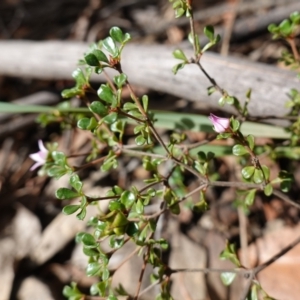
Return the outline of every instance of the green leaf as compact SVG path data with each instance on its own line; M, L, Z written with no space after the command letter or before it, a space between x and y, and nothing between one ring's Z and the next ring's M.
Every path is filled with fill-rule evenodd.
M255 284L253 284L251 288L250 298L251 297L249 300L259 300L258 296L257 285Z
M250 179L253 175L255 170L255 167L253 166L247 166L243 168L241 172L243 177L246 179Z
M119 54L119 52L117 47L114 41L111 37L107 37L107 38L103 40L103 46L115 59Z
M113 132L117 132L123 134L125 129L125 122L121 120L119 120L115 122L111 125L111 129Z
M276 25L275 24L271 24L269 25L268 26L268 31L271 33L276 33L277 31L278 30Z
M125 209L124 203L123 205L121 202L120 202L116 200L112 200L109 202L109 206L108 207L110 211L116 211L114 210L120 211L121 209L121 211Z
M239 144L236 145L235 144L232 150L232 153L237 156L241 156L246 154L248 153L247 149L243 146Z
M143 214L144 212L144 206L141 200L139 198L138 200L135 207L136 208L136 212L139 214Z
M83 235L86 233L82 232L78 232L75 237L75 242L77 243L81 243ZM97 221L98 223L98 218Z
M101 171L105 172L110 170L112 168L116 169L114 168L116 168L118 164L116 159L115 158L117 156L114 156L114 158L111 158L106 160L101 167Z
M285 36L289 36L292 32L292 26L291 22L287 19L283 20L279 25L279 27L281 34L283 34Z
M124 244L124 237L119 237L114 235L110 237L109 243L110 247L114 249L118 249L122 247Z
M179 70L184 68L184 67L186 63L184 62L182 63L177 64L172 68L172 72L176 75Z
M200 198L198 202L197 202L193 205L193 209L195 212L202 213L208 210L209 208L208 203L206 201L205 196L205 192L201 191L200 192Z
M148 106L149 100L147 95L143 95L142 97L142 101L143 107L146 113L147 111L148 113Z
M185 10L183 8L179 8L175 10L175 18L178 18L184 15L185 14Z
M229 105L233 105L235 101L235 98L230 96L227 96L225 99L226 103Z
M270 176L270 170L267 166L263 165L260 167L262 167L263 173L266 180L269 180Z
M74 213L82 207L79 205L68 205L64 207L62 211L64 214L69 215Z
M207 161L212 161L210 160L214 159L215 155L216 154L210 151L208 151L207 154Z
M92 262L88 264L86 271L87 276L94 276L99 275L99 271L101 270L101 266L99 262Z
M130 207L135 203L136 199L135 195L133 195L135 194L129 191L124 191L121 195L120 199L121 203L123 203L125 205L126 209L132 208Z
M66 161L66 157L64 153L59 151L54 151L50 154L52 154L52 157L56 163L57 164L61 166L65 166Z
M180 214L180 209L179 202L175 202L177 203L173 203L169 208L172 213L177 215Z
M200 163L199 161L195 161L194 163L194 167L200 174L205 175L206 175L207 171L207 164Z
M238 120L234 119L232 119L231 122L231 127L233 131L234 132L238 131L240 127L240 122Z
M99 254L99 250L97 248L93 248L83 247L83 253L88 256L98 256Z
M141 135L140 135L136 137L135 140L136 144L139 146L141 146L145 144L146 143L146 139Z
M79 176L77 174L73 174L70 178L70 184L77 192L81 192L83 184L80 180Z
M169 244L168 243L165 239L161 238L159 241L159 243L161 247L161 248L165 250L169 248Z
M291 13L290 18L294 24L299 25L300 23L300 13L298 11L294 11L296 12Z
M125 227L128 223L128 221L126 217L122 212L118 212L115 217L111 226L112 227L114 232L118 235L123 235L125 232Z
M97 120L93 117L89 118L83 118L79 120L78 119L77 126L79 128L85 130L94 130L98 125L98 124Z
M247 206L251 206L254 202L255 197L256 193L256 189L251 189L246 195L245 199L245 203Z
M231 284L235 278L236 277L236 273L228 272L224 272L220 274L221 279L224 285L227 286L231 285Z
M87 83L87 81L84 75L82 70L79 68L77 68L74 72L73 70L72 76L76 81L76 85L77 87L81 87Z
M92 112L101 116L102 117L106 116L108 113L108 109L104 104L99 101L93 101L89 107L89 108Z
M122 74L115 76L114 77L114 81L118 88L120 88L125 84L127 80L127 76L123 73Z
M200 54L201 50L199 38L200 37L196 34L194 34L194 35L190 32L188 36L188 38L189 42L193 45L195 45L196 53L197 55Z
M288 192L291 188L291 181L282 181L280 184L280 189L284 192Z
M79 96L83 94L83 92L81 88L73 87L75 88L68 89L64 89L61 93L62 97L65 98L71 98L77 96Z
M118 42L121 43L123 42L124 36L122 30L118 27L112 27L109 32L109 33L113 40Z
M79 196L78 192L76 192L67 188L59 188L56 192L55 194L58 199L62 200L75 198Z
M174 58L185 61L186 62L188 62L188 60L186 56L182 50L178 49L174 50L172 54L173 54Z
M252 150L254 149L255 142L254 137L253 135L248 135L246 139L248 143L249 148Z
M212 95L216 90L215 86L211 86L207 88L208 94L208 95Z
M269 184L267 184L264 188L264 193L267 197L268 196L272 195L273 191L273 188L270 182Z
M87 64L91 66L98 66L100 65L98 60L96 56L92 53L90 53L86 55L85 54L84 58Z
M131 38L131 35L129 33L125 33L124 35L123 42L124 43L128 42Z
M106 281L103 281L95 283L91 286L90 291L92 295L97 295L99 294L100 296L104 296L106 291L107 286L107 282Z
M108 124L112 124L112 123L116 122L116 121L118 117L118 116L117 112L113 112L109 114L103 118L103 121Z
M207 157L205 152L203 151L199 151L197 154L198 158L200 162L206 162L207 161Z
M68 171L65 167L58 166L54 166L52 167L47 171L47 175L50 177L54 177L54 178L58 179L69 172Z
M84 233L81 239L81 241L84 245L85 247L90 248L94 248L98 246L98 245L93 235L92 235L88 233Z
M84 296L79 290L76 283L72 282L71 285L72 286L66 286L63 288L63 292L62 292L64 296L68 298L68 300L80 300Z
M230 244L227 240L225 249L221 252L220 257L220 259L224 259L223 260L227 259L232 262L232 263L238 267L242 266L237 256L235 246L234 244Z
M224 106L226 102L226 98L222 96L218 101L218 103L222 108Z
M263 172L259 169L255 169L253 177L253 181L258 184L262 183L264 179L263 174Z
M139 227L137 223L130 222L127 227L126 232L128 236L132 237L136 235L138 232L139 234Z
M128 111L137 109L137 105L134 103L130 102L126 102L123 106L123 109Z
M110 273L107 267L103 269L102 276L101 276L103 281L105 281L109 279Z
M87 212L86 211L86 207L83 207L80 212L76 215L77 219L82 220L84 220L85 217ZM82 205L81 206L82 208Z
M109 63L109 62L104 52L99 49L94 49L92 52L93 56L94 54L98 60L98 61L102 62ZM99 66L99 63L98 64Z
M100 99L101 99L110 104L114 101L115 96L109 85L103 84L102 83L100 87L97 92L97 93Z
M250 100L252 92L252 90L253 89L249 88L246 93L246 98L248 98Z
M204 27L204 33L211 42L214 40L214 27L210 25L208 25Z

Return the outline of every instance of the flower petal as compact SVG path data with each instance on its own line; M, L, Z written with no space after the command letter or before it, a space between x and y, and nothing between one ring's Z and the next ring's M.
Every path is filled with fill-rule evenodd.
M45 147L42 140L38 140L38 144L40 151L44 153L48 153L48 151Z
M28 156L33 160L37 162L44 163L45 161L45 157L44 159L43 154L40 153L42 152L39 152L31 154Z
M48 152L48 151L45 147L42 141L43 140L38 140L39 151L35 153L29 155L30 158L36 162L30 169L31 171L45 164L47 160Z
M208 117L209 119L212 123L216 132L221 133L226 132L226 131L230 126L230 119L226 118L222 118L218 117L211 113L209 117Z
M40 162L36 162L30 169L30 171L32 171L39 167L43 165L44 164Z

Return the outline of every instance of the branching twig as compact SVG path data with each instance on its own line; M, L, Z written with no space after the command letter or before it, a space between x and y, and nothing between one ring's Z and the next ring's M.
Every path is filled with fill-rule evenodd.
M300 243L300 238L299 236L296 240L289 245L287 246L274 256L264 263L258 266L251 270L249 270L249 273L250 277L248 278L248 282L246 287L243 292L241 298L240 296L240 300L245 300L248 294L252 284L252 281L258 273L266 268L277 260L284 255L289 251L295 247L296 245Z
M143 265L140 273L139 280L135 296L133 299L133 300L137 300L139 298L139 294L142 282L146 268L148 262L150 251L150 246L147 247L147 252L145 254L143 261Z

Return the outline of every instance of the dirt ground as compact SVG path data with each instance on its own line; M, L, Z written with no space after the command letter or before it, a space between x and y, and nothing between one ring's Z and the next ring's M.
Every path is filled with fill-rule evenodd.
M52 124L43 128L35 122L37 114L25 114L17 115L0 113L0 300L56 300L65 299L62 295L63 287L73 281L77 282L81 290L87 292L95 278L85 276L87 258L82 254L81 246L75 243L75 234L86 229L86 223L61 213L63 205L54 195L56 189L67 184L62 177L59 181L40 176L28 169L33 165L28 155L36 151L38 139L57 140L65 149L69 147L72 134L68 131L62 133L58 124ZM174 268L232 268L232 263L218 259L227 239L236 244L243 264L249 268L263 263L299 237L299 210L274 196L270 197L259 194L247 216L234 207L235 193L232 188L214 188L207 194L211 209L203 214L194 213L184 208L178 217L168 215L163 219L162 234L172 245L171 249L165 256L166 262ZM0 40L18 40L49 41L53 40L93 42L105 38L111 26L118 26L131 34L133 43L175 45L185 42L189 29L189 23L184 19L175 20L170 2L166 0L88 0L47 0L43 2L35 0L1 0L0 5ZM223 56L228 55L282 67L277 61L281 51L288 46L282 41L272 41L266 25L287 18L294 7L300 4L298 0L264 1L205 0L194 1L195 9L196 30L201 33L204 25L211 24L222 34L222 42L211 50ZM238 300L245 282L241 275L228 289L221 282L218 273L199 273L179 273L173 277L172 290L175 299L214 300ZM258 280L269 295L280 300L298 300L300 292L300 246L298 245L259 274ZM52 105L61 101L61 91L74 85L71 80L43 80L2 75L0 65L0 101L9 102L18 100L30 102L22 97L37 95L34 103ZM122 169L105 176L95 169L83 173L84 183L90 194L102 194L113 184L124 186L136 183L145 176L141 167L123 160ZM148 94L152 100L151 107L188 113L208 114L209 109L206 105L196 104L182 98L159 92L150 87L134 86L138 94ZM114 275L114 284L121 282L130 293L134 294L142 262L129 260ZM299 202L300 180L300 168L298 160L276 159L266 159L265 164L269 165L274 174L282 167L293 171L295 181L289 196ZM233 178L237 172L234 158L228 156L218 160L220 174L225 178ZM115 258L113 263L116 267L134 248L129 244ZM84 149L87 139L86 135L77 134L74 142L80 149ZM139 299L154 299L158 289L154 288ZM194 143L203 139L203 133L188 133ZM267 137L256 141L262 145L271 142ZM147 287L150 283L146 279L142 287ZM242 249L242 244L246 239L246 248ZM96 212L91 210L87 213L91 216ZM161 131L163 137L168 131Z

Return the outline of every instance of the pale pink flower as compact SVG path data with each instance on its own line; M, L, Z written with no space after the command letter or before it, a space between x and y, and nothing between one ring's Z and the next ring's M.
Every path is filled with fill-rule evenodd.
M223 133L227 131L227 130L230 126L230 119L226 118L222 118L218 117L211 113L210 114L209 119L212 123L214 127L214 130L219 133Z
M30 154L29 157L36 162L30 169L32 171L41 166L44 165L47 159L48 154L48 150L45 147L42 141L43 140L38 140L38 144L40 151L39 151L36 153Z

